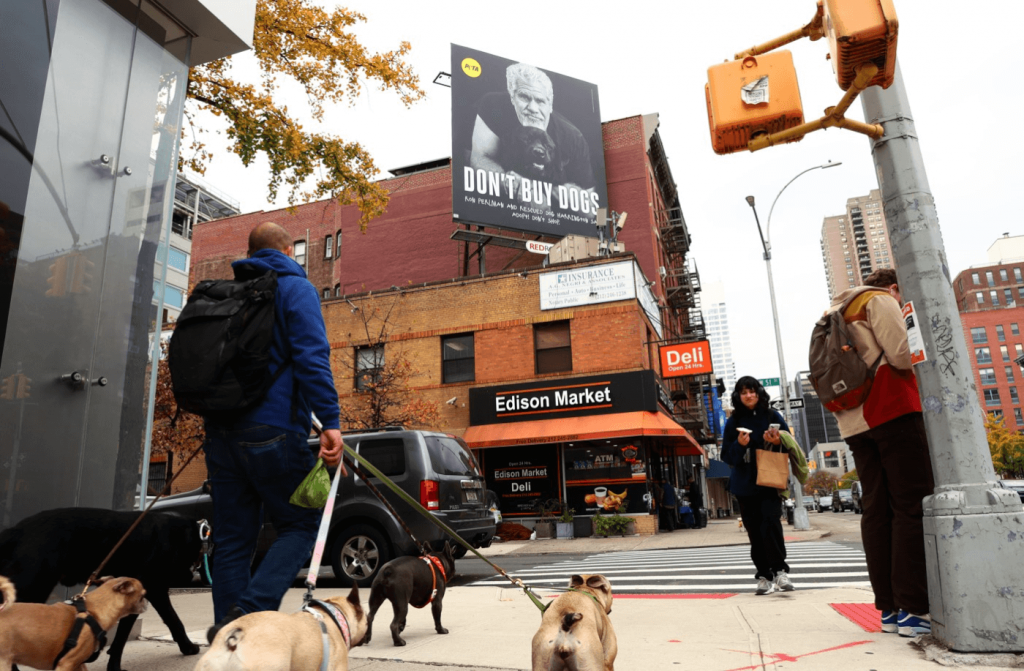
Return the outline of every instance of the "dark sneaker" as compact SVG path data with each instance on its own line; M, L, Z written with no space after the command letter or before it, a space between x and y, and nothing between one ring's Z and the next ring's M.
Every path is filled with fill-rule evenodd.
M755 594L760 595L768 594L775 590L775 584L764 577L758 578L757 588Z
M782 591L793 591L795 587L785 571L777 571L774 583L777 590Z
M914 615L902 610L898 614L898 632L901 637L914 637L931 633L931 626L930 615L926 614L922 615Z
M221 620L217 623L209 628L207 632L207 637L208 643L212 643L219 631L229 623L247 614L236 606L232 606Z
M881 631L884 633L898 633L897 612L893 610L883 610L881 613Z

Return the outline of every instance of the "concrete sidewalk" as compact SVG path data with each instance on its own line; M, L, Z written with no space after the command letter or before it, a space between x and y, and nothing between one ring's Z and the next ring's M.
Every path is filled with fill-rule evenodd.
M791 669L900 670L937 669L910 640L893 634L870 633L837 612L830 603L870 603L869 590L841 588L800 591L798 574L793 576L797 591L759 596L749 593L730 595L685 595L681 598L615 598L611 619L616 631L619 652L615 667L620 671L683 668L723 671ZM445 596L443 622L451 634L435 634L429 609L411 611L403 636L409 645L394 648L388 630L392 610L387 604L379 611L373 643L351 650L352 668L381 668L374 660L461 668L529 669L530 643L540 621L538 610L519 589L466 586L451 588ZM134 671L150 668L173 671L192 669L199 658L180 656L175 645L157 640L168 635L158 617L145 615L141 640L127 644L123 668ZM211 620L210 594L175 594L173 602L188 630L206 648L202 633ZM296 612L300 606L303 590L292 589L282 605L282 612ZM319 598L342 594L345 590L319 589Z
M938 669L910 640L893 634L871 633L835 610L831 604L872 604L871 590L854 588L800 589L800 574L794 574L795 592L755 596L752 589L744 594L616 596L611 618L616 630L619 652L615 667L620 671L683 668L723 671L836 668L846 671ZM511 588L461 586L450 588L445 596L443 622L451 634L435 634L429 609L411 610L404 636L409 645L394 647L387 629L393 613L388 603L378 613L373 643L353 649L350 668L371 671L418 668L529 669L531 640L540 623L539 612L521 591ZM495 544L486 554L584 553L747 544L746 535L734 519L711 521L705 530L685 530L649 537L530 541ZM158 616L152 611L143 616L142 639L127 644L123 667L129 671L139 671L149 668L171 671L193 670L198 657L181 657ZM205 592L172 595L174 605L193 638L206 649L205 630L212 621L211 596ZM784 525L787 542L819 539L831 532L819 527L802 533ZM296 612L301 604L303 589L292 589L282 605L282 612ZM318 588L319 598L345 594L348 590ZM538 590L543 598L555 597L557 593ZM362 590L361 599L365 605L369 590ZM1001 667L973 666L980 670Z

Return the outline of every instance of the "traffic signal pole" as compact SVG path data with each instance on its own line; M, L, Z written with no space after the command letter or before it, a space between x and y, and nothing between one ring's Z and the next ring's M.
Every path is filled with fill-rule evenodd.
M924 499L924 528L932 634L956 651L1003 652L1024 650L1024 510L1016 492L999 487L992 463L968 350L952 287L932 194L928 184L918 139L898 64L894 83L887 89L868 87L861 96L866 122L881 124L885 132L881 138L870 140L902 296L914 302L927 360L915 366L936 486L933 494Z

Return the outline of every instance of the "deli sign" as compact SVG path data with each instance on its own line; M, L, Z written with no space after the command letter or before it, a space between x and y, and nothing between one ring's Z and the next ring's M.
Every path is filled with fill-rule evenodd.
M704 340L692 342L660 346L661 369L663 378L668 378L713 373L713 368L709 341Z

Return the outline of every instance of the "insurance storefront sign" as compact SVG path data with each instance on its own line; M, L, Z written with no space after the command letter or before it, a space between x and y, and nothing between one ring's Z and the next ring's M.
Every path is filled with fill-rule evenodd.
M625 300L638 299L659 335L663 338L660 309L656 298L650 289L650 284L634 260L617 262L548 272L539 275L540 310L550 310Z
M580 377L557 380L538 380L531 383L503 386L470 389L470 425L477 425L598 414L640 411L657 412L658 394L654 371L647 370L590 377Z

